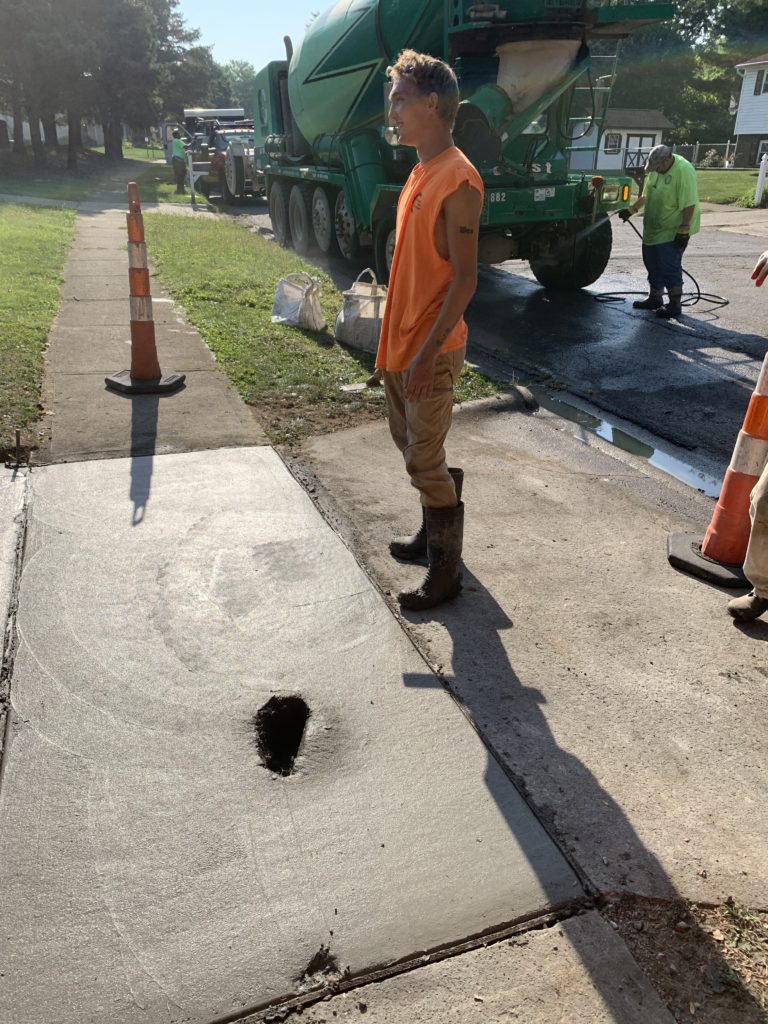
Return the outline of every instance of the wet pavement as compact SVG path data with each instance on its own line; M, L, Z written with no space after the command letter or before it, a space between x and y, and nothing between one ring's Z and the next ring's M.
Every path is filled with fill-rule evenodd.
M469 316L471 345L503 359L517 371L518 379L561 388L673 444L727 464L767 347L763 331L766 297L749 281L749 274L761 247L761 238L718 231L703 231L691 242L685 264L698 280L701 290L729 298L730 304L717 310L704 303L686 309L680 322L660 322L651 314L631 308L633 294L618 302L597 302L595 296L611 292L646 292L638 239L629 228L614 224L614 249L608 272L590 288L572 296L544 291L521 262L483 270ZM500 326L499 309L505 310Z

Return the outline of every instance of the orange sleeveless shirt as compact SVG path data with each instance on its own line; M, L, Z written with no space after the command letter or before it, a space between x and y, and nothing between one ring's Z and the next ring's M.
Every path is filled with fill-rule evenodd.
M453 277L452 263L438 253L435 243L435 229L445 200L466 181L483 196L483 182L474 166L458 148L450 147L426 163L416 165L401 192L397 206L396 243L375 366L390 372L399 372L407 368L423 343L439 313ZM467 328L463 316L450 332L440 351L447 352L460 348L466 343Z

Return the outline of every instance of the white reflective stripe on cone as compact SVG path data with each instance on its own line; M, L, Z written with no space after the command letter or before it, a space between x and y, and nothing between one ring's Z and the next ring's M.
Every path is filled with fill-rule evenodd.
M145 242L128 242L129 268L134 269L148 269L148 263L147 248Z
M768 441L752 437L740 430L730 465L732 471L752 476L759 477L768 457Z
M130 319L133 321L151 321L153 317L151 296L142 297L130 296Z
M754 394L764 396L768 396L768 356L766 356L764 360L758 380L754 390Z

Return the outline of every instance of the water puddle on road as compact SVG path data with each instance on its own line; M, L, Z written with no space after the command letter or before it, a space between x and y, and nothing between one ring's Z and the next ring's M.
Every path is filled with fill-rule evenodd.
M542 408L595 434L621 450L644 459L651 465L710 497L718 498L722 485L722 478L709 475L671 454L648 444L613 424L608 420L588 412L571 403L556 398L539 387L527 386Z

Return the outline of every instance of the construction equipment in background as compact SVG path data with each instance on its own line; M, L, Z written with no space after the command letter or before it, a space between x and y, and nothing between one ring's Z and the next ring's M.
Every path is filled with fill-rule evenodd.
M372 247L378 280L387 280L394 244L395 208L399 192L416 160L415 150L401 145L386 125L387 67L406 46L443 58L454 68L460 81L461 101L454 133L455 142L476 165L486 186L478 253L481 262L500 263L512 258L526 258L539 282L552 288L581 288L601 276L611 253L612 236L607 214L629 205L632 181L629 176L605 176L597 198L588 173L569 173L569 156L576 138L604 120L619 40L635 29L672 17L674 6L665 3L611 4L593 0L502 0L492 3L458 0L357 0L339 3L313 21L295 49L286 37L286 59L272 62L260 71L255 82L255 162L264 176L273 230L277 241L302 253L338 251L353 260L361 247Z
M163 122L161 129L167 162L173 128L180 128L187 147L190 185L194 193L198 191L207 197L217 192L225 204L231 204L241 199L264 195L264 175L254 171L256 164L254 150L254 121L245 117L244 108L215 109L211 108L185 108L183 122Z

